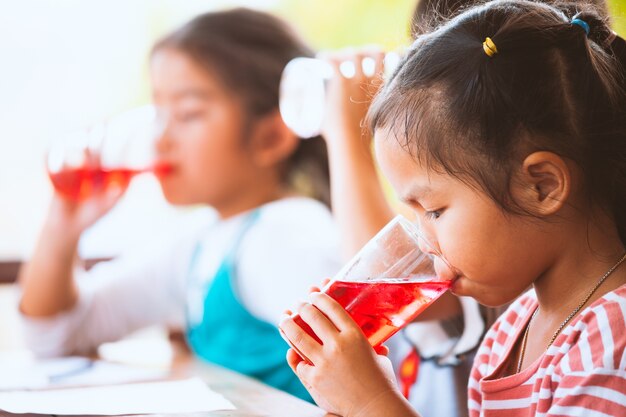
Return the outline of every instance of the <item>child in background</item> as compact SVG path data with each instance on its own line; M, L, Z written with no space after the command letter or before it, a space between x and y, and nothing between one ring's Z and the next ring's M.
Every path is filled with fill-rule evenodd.
M311 55L310 49L301 42L284 22L265 13L244 9L203 14L158 42L152 51L150 70L154 103L171 115L163 135L157 142L158 162L171 168L158 177L166 200L177 205L209 205L218 214L205 229L192 231L180 241L172 241L146 259L128 256L98 265L88 272L76 269L74 261L80 235L115 204L124 190L76 203L55 195L34 256L21 272L22 297L20 305L28 343L34 351L47 356L88 352L103 342L115 340L147 325L160 324L185 331L192 350L202 358L254 377L300 397L310 398L285 361L286 346L275 325L285 304L304 293L308 287L339 270L334 224L327 206L329 197L327 159L324 142L320 138L304 141L289 132L278 113L278 87L283 67L294 57Z
M623 395L626 343L623 330L626 305L626 271L623 266L626 236L626 165L626 128L625 101L619 63L608 53L616 38L595 11L580 5L585 12L568 17L552 6L519 0L493 2L465 12L432 33L419 37L396 73L376 99L370 112L378 161L399 195L415 210L422 230L452 268L438 258L435 263L440 273L454 279L453 292L473 297L485 305L499 305L513 301L531 285L535 288L517 300L489 331L476 356L469 387L470 415L625 415ZM316 294L298 312L325 344L320 346L288 318L280 325L287 336L315 365L304 364L292 350L288 361L313 395L329 410L344 416L417 415L399 394L390 377L352 320L337 303L323 294Z

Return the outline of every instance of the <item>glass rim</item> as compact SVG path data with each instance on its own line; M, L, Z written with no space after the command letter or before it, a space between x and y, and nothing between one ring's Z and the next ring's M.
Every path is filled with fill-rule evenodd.
M389 222L381 231L385 229L389 226L395 224L396 222L400 224L411 236L412 234L417 243L421 239L422 242L431 249L433 253L421 252L432 258L436 257L442 260L446 264L448 268L453 269L451 265L445 258L441 253L441 252L434 248L434 245L427 239L425 235L416 223L409 221L403 214L398 214Z

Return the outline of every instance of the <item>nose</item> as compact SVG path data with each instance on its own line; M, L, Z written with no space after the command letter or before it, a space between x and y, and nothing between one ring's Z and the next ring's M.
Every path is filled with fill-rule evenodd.
M166 153L171 147L173 143L172 128L171 118L168 111L162 107L157 107L156 117L154 123L155 145L155 149L158 154Z
M450 280L455 279L457 275L455 272L441 256L435 256L433 261L435 274L439 280Z
M426 235L423 229L420 230L418 241L418 246L421 251L432 256L440 256L440 251L433 238Z
M428 244L424 238L420 237L418 240L418 246L421 252L425 253L429 255L436 255L436 254L433 248Z
M174 141L173 141L166 129L162 134L158 135L155 141L155 147L157 154L162 155L168 153L171 148Z
M420 250L431 258L433 264L433 268L436 275L440 280L450 280L455 278L456 274L444 258L435 242L432 238L425 237L422 230L420 230L420 236L418 240L418 246Z

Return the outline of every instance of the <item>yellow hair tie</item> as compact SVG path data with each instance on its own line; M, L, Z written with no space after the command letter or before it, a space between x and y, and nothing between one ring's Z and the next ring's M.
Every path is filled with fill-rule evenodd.
M485 40L483 43L483 49L485 53L488 57L492 57L498 53L497 47L496 46L492 39L488 37L487 36Z

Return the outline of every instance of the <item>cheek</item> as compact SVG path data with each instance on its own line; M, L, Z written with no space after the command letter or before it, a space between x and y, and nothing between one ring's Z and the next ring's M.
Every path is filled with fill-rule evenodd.
M182 163L186 165L190 173L194 173L200 175L214 175L225 172L231 166L236 165L241 158L241 149L240 138L235 136L232 131L225 129L221 129L217 126L212 128L209 124L195 126L190 131L186 138L183 138L181 146L181 155L183 159Z
M442 221L437 231L439 249L452 267L459 274L478 279L488 278L499 259L498 248L504 243L500 237L503 227L496 218L494 212L483 216L477 213L450 213L450 217Z

